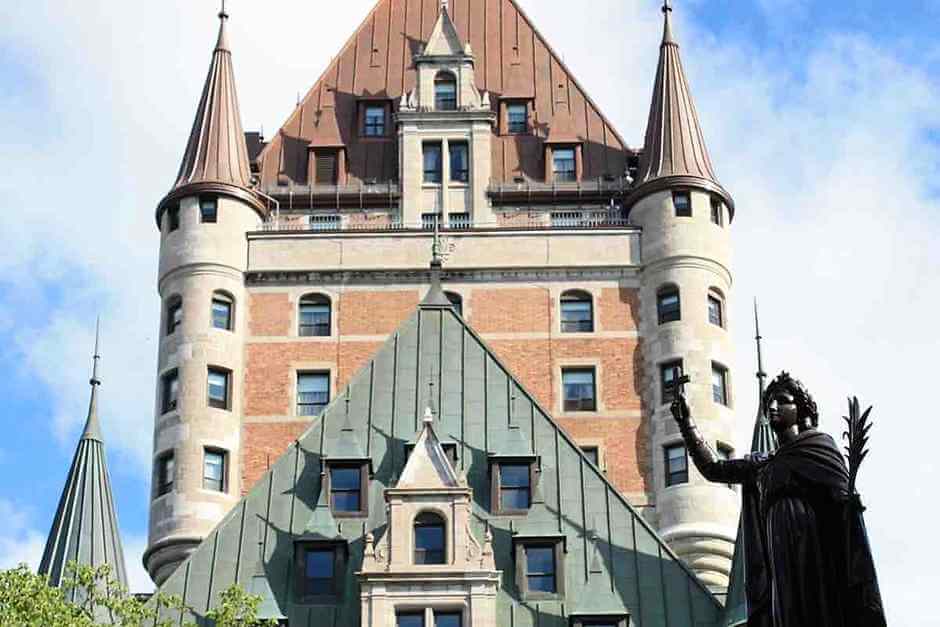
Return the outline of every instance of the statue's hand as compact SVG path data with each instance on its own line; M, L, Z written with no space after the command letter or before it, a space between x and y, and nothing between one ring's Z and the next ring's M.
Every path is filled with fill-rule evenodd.
M685 395L683 392L679 392L671 405L671 411L674 418L680 426L684 426L689 423L691 414L689 406Z

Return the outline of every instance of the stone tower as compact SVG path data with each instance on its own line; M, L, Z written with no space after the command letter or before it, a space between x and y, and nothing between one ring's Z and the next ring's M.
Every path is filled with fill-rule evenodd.
M632 223L642 228L642 275L640 293L640 333L643 349L643 401L649 420L650 457L654 468L655 522L663 537L713 590L723 591L728 584L738 510L738 495L729 487L706 482L688 462L682 439L670 413L673 380L685 373L692 381L686 388L699 425L717 449L730 454L734 421L729 369L732 356L732 339L727 322L732 282L730 267L730 225L734 212L734 201L715 176L670 24L670 7L664 7L665 25L644 147L634 189L626 201Z
M158 288L162 304L155 418L153 473L148 548L144 556L145 567L159 585L237 501L241 492L237 461L239 457L242 404L242 355L246 315L244 277L247 255L246 232L258 229L265 212L263 201L252 189L249 160L240 117L226 30L227 14L223 12L217 41L194 123L175 185L157 207L156 218L161 237Z

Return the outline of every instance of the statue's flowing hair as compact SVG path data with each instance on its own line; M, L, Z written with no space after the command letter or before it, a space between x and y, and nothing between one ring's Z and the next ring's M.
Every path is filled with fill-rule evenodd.
M783 371L769 384L762 398L765 408L772 396L781 391L785 391L792 395L797 406L799 420L809 419L812 428L818 427L819 419L817 405L812 396L800 381L791 377L789 373Z

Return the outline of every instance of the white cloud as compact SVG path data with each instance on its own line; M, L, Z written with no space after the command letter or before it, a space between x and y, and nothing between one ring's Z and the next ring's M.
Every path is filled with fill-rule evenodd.
M0 498L0 520L4 520L4 526L0 533L0 570L12 568L22 563L26 564L34 571L38 568L45 545L46 535L31 526L30 515L10 501Z
M123 546L127 571L129 592L137 593L152 592L155 586L143 566L142 557L147 545L147 536L132 536L124 535L123 540Z

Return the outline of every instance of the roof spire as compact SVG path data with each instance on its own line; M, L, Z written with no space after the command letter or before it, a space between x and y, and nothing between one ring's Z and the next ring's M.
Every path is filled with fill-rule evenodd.
M664 0L663 3L662 11L664 15L664 32L662 44L664 45L669 44L677 45L673 38L671 27L671 14L673 11L670 0Z
M759 326L757 302L755 297L754 307L755 337L757 352L757 371L756 375L759 383L758 407L752 441L752 453L769 453L776 450L778 443L775 435L771 428L765 411L764 402L765 380L767 376L763 367L761 336Z
M100 316L96 321L95 345L93 357L93 368L91 377L89 381L91 388L91 393L87 418L86 423L81 438L103 441L97 411L97 389L101 384L98 371L100 356L99 352L100 338Z
M759 325L758 308L757 300L755 297L754 301L755 337L757 352L757 361L758 369L756 375L759 381L761 395L761 399L763 397L764 383L767 376L766 372L764 371L762 357L762 347L761 342L763 338L760 333Z
M434 215L432 246L432 259L430 263L430 288L421 305L442 306L451 306L451 303L442 290L441 285L441 271L443 264L443 260L442 245L439 226L441 217L440 213Z

